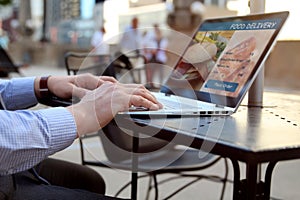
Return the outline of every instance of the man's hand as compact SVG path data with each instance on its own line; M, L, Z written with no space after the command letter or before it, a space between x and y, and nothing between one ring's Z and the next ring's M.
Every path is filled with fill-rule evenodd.
M74 117L77 125L78 136L85 134L94 132L102 128L109 123L118 112L128 110L131 105L138 106L142 106L151 110L157 110L163 107L156 99L144 86L135 84L125 84L108 82L104 82L101 86L94 90L86 93L86 95L82 98L80 102L71 106L67 107Z
M48 88L51 93L58 97L65 99L69 99L73 97L74 96L75 97L82 98L88 91L93 90L100 86L106 81L112 82L114 83L118 82L113 77L103 76L96 76L86 73L88 74L84 74L73 76L50 76L48 79ZM37 79L35 85L35 90L38 91L39 87L39 79ZM38 95L38 92L35 93Z

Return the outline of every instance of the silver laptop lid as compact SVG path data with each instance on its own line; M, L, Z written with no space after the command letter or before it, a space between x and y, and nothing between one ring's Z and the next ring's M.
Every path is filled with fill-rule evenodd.
M185 52L176 65L165 84L161 88L161 92L192 98L226 107L237 108L255 79L277 36L288 16L290 12L279 12L275 13L271 13L213 19L209 19L205 21L199 26Z

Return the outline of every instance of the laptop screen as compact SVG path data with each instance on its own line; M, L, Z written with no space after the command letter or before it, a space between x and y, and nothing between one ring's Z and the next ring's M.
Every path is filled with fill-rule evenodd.
M161 92L188 97L195 97L200 100L234 108L239 104L254 80L273 43L288 15L288 12L273 13L252 15L246 16L215 19L210 19L203 22L197 30L187 48L162 88Z

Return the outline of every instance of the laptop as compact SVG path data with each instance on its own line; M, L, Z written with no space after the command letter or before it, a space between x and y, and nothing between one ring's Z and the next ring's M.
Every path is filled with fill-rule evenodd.
M229 115L235 113L260 70L263 64L275 43L278 34L289 14L288 11L280 12L248 15L246 16L238 16L205 20L196 30L190 42L166 81L161 87L159 92L153 92L153 95L164 105L163 109L156 111L151 111L138 107L132 107L129 111L118 113L121 114L128 114L133 117L160 116L166 117L173 116L196 116Z

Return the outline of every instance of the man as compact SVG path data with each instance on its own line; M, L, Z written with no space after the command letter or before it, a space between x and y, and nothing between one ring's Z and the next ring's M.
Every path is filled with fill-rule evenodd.
M133 17L129 26L125 28L124 32L122 33L121 38L119 43L120 47L120 51L117 51L114 56L113 61L113 62L110 68L115 68L119 69L124 67L125 69L130 70L134 68L134 64L130 61L129 57L131 56L135 56L139 55L141 47L142 35L138 27L139 22L137 17Z
M139 21L137 17L133 17L131 21L131 22L130 26L126 27L121 37L120 44L121 52L124 54L128 54L133 53L133 51L139 51L139 49L141 49L142 34L138 28ZM135 52L137 53L139 52Z
M101 195L80 190L73 190L57 186L41 184L24 172L32 168L49 156L71 145L75 139L85 134L91 133L95 132L108 124L119 111L127 110L131 105L142 106L154 110L161 108L161 106L153 96L143 86L134 84L126 85L119 83L113 78L109 77L97 77L90 74L84 74L75 76L58 76L17 78L9 80L0 80L0 98L2 106L7 110L0 110L0 194L7 198L18 199L104 199L108 198ZM37 110L24 110L24 109L35 105L40 101L53 95L65 99L76 97L80 99L79 103L66 107L59 107Z
M146 87L150 89L155 88L154 83L154 76L155 72L159 74L160 79L159 80L159 84L162 84L163 80L163 66L167 61L167 57L166 50L168 46L168 42L167 38L163 35L163 33L158 24L154 24L153 27L153 31L152 31L145 36L143 47L144 54L147 60L146 71L146 76L147 82Z
M96 54L100 56L94 57L94 61L96 65L97 64L110 63L102 74L103 75L115 77L115 73L114 66L111 65L110 60L110 53L109 44L105 41L104 40L104 36L106 32L104 26L101 26L93 35L91 39L91 44L92 48L91 52Z
M97 54L102 54L106 55L110 53L109 50L109 46L104 40L104 36L106 32L104 25L94 32L94 33L91 39L91 44L93 48L92 51L93 52Z

